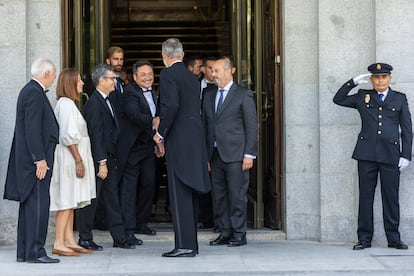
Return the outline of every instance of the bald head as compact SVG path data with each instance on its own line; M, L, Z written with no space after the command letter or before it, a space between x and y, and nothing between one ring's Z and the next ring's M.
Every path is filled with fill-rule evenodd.
M233 79L232 74L232 66L228 59L219 59L218 60L214 62L212 75L215 83L217 84L219 88L223 88Z

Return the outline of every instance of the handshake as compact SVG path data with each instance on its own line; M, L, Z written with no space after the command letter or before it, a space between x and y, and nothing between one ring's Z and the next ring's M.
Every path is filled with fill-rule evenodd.
M373 74L369 73L366 73L368 74L364 74L354 77L353 80L354 84L359 85L359 84L368 83L368 78Z

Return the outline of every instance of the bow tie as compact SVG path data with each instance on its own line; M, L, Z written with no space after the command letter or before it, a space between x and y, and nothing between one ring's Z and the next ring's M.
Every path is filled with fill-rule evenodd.
M141 90L145 93L146 92L152 92L152 89L149 89L145 90Z
M106 100L104 101L109 101L109 96L108 96L104 98Z
M48 88L47 90L44 90L44 93L48 93L49 92Z

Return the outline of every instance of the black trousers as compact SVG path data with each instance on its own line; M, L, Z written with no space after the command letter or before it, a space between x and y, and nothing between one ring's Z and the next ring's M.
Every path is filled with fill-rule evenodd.
M377 186L378 173L380 174L381 192L383 211L383 218L385 231L388 242L400 241L399 224L400 217L399 206L399 186L400 172L398 166L390 164L359 160L358 163L359 187L359 202L358 225L358 240L363 241L371 241L374 232L373 213L373 207L376 184Z
M17 236L17 258L21 258L25 260L33 260L40 257L46 256L47 254L44 248L47 234L49 215L50 195L49 197L50 175L51 170L48 170L49 179L38 180L35 184L33 189L28 197L25 201L20 203L19 210Z
M123 173L123 177L121 193L121 203L125 230L127 234L132 234L137 224L143 224L148 222L151 215L155 186L155 159L154 148L151 143L149 147L136 149L135 147L130 151L128 159Z
M197 214L196 210L197 206L197 195L194 194L195 191L190 187L183 183L175 174L172 166L167 163L168 179L168 187L170 203L175 239L175 249L183 248L198 251L197 232Z
M98 205L99 199L102 198L103 206L105 209L106 217L110 233L114 241L125 241L125 234L122 217L121 207L119 199L119 194L118 177L116 165L116 160L112 155L107 159L108 175L104 180L96 177L96 198L92 200L91 204L83 208L78 211L79 221L79 236L81 240L93 240L92 229L95 215Z
M235 162L227 163L223 161L219 155L217 150L214 150L211 164L212 190L214 209L217 214L219 226L221 233L224 237L233 237L240 238L246 235L247 221L247 192L249 184L249 171L242 171L242 162Z

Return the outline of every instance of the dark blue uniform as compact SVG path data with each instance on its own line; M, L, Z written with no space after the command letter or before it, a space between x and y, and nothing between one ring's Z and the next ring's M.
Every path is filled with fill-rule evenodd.
M400 242L400 235L398 230L400 217L399 208L399 180L400 172L398 166L400 156L411 161L412 139L412 124L406 96L402 93L395 91L390 88L384 102L380 101L377 91L360 89L357 94L347 95L356 85L351 79L338 90L333 100L336 104L357 109L362 121L362 127L357 139L357 143L352 157L358 161L359 187L358 241L371 242L373 233L373 205L375 189L377 183L378 171L380 174L384 225L388 243ZM401 127L401 135L398 131Z

